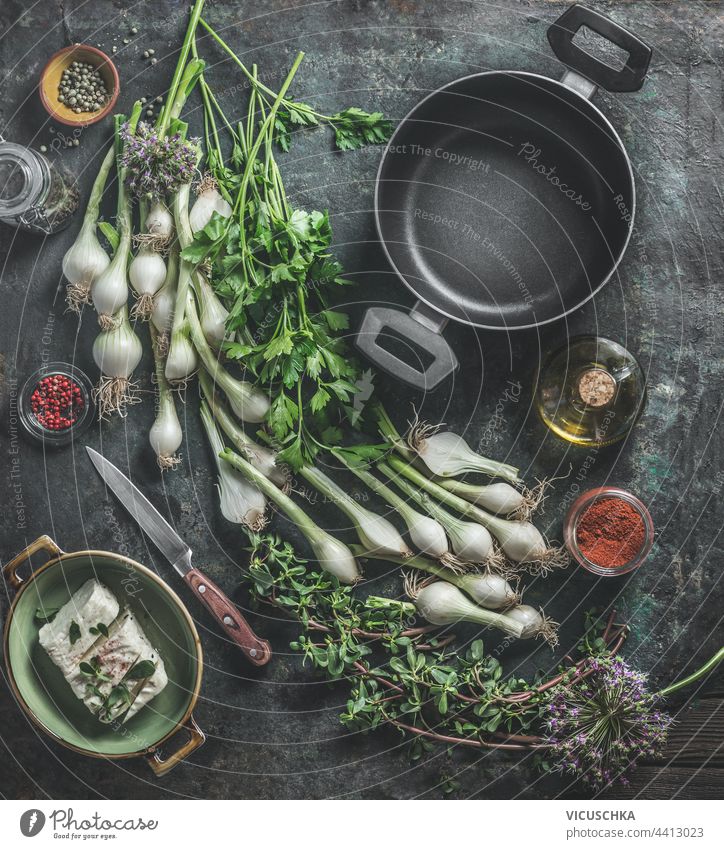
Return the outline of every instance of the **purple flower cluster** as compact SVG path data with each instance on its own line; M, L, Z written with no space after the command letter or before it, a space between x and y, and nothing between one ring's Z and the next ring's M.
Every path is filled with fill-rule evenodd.
M570 685L562 684L553 690L544 720L546 741L559 770L581 778L583 782L595 788L600 788L618 780L627 785L627 775L640 757L657 757L665 740L672 719L657 708L658 697L647 689L646 676L630 668L621 658L603 657L590 660L591 675Z
M139 122L135 134L130 133L127 123L123 125L120 131L124 147L120 162L127 170L126 182L131 192L139 198L148 197L163 199L177 191L183 185L191 182L194 176L197 162L195 142L186 140L178 133L171 136L160 136L153 127L143 122Z

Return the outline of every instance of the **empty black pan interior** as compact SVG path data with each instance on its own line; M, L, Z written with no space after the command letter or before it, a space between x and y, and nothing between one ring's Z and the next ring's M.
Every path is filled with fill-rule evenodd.
M621 256L628 238L634 191L629 164L621 143L603 116L588 101L554 81L531 74L496 72L461 79L423 100L396 131L381 166L377 191L377 218L380 235L391 261L411 289L422 299L451 318L490 328L524 327L553 320L583 304L605 282Z

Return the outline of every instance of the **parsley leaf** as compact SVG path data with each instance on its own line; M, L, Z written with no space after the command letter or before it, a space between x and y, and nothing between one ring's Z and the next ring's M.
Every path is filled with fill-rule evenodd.
M36 621L47 623L52 622L56 616L60 608L56 607L44 608L40 607L36 609L34 617Z

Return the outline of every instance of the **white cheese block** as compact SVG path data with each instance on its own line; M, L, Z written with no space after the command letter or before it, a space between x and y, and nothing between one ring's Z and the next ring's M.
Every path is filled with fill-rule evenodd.
M61 607L52 622L44 624L39 633L39 642L66 678L77 670L80 660L99 639L99 635L90 633L90 627L95 628L99 622L107 626L116 619L119 611L119 603L109 589L95 579L90 579L78 590L74 593L66 604ZM70 635L71 625L74 621L80 627L80 637L71 645Z
M163 661L144 633L132 612L126 607L119 613L119 605L112 593L100 583L92 579L82 586L60 610L53 621L43 626L39 633L40 643L63 674L78 699L82 700L92 713L99 714L105 699L115 687L123 683L129 694L129 700L117 700L108 712L103 710L102 722L111 722L120 717L124 722L137 713L166 687L168 681ZM156 665L153 674L143 680L125 679L129 672L141 661L150 661ZM100 672L104 680L81 672L80 663L90 664ZM81 636L71 646L69 634L73 620L79 625ZM98 622L107 626L108 637L90 633L90 627L97 628Z
M143 680L127 680L126 685L132 700L124 721L130 718L162 691L168 682L163 662L158 653L152 646L132 613L127 607L122 612L118 619L109 632L109 637L99 646L95 648L89 660L94 659L103 674L111 680L99 683L97 689L106 697L112 688L122 682L130 670L138 663L145 660L153 662L156 666L153 675ZM91 711L95 712L99 706L98 695L88 692L88 677L78 673L70 683L79 698L82 698ZM125 712L128 706L127 702L118 702L111 711L110 720Z

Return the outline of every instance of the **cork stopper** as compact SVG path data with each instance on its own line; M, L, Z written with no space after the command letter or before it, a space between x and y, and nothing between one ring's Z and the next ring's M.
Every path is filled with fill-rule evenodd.
M577 388L580 399L589 407L600 408L610 403L614 397L616 390L616 383L613 377L605 370L598 368L589 368L579 376Z

